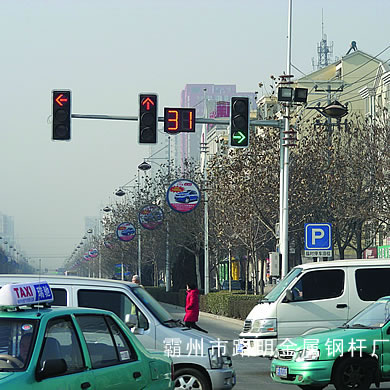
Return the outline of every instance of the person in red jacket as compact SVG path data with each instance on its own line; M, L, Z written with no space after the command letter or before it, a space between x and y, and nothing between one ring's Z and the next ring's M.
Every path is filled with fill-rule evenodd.
M184 321L186 326L203 332L208 333L207 331L199 327L196 323L199 317L199 291L193 283L187 283L186 301Z

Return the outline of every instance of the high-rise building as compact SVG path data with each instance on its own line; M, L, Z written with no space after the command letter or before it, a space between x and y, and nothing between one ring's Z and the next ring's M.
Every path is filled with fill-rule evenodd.
M3 241L7 241L9 245L14 245L15 240L14 235L14 217L10 216L0 213L0 236L2 237Z
M196 109L196 117L206 117L210 118L229 117L230 113L230 101L232 96L247 96L250 100L251 107L256 108L255 92L238 92L235 85L196 84L187 84L181 94L181 107L191 107ZM183 167L186 160L200 161L201 125L196 125L196 133L180 133L172 137L172 149L176 162L177 166Z

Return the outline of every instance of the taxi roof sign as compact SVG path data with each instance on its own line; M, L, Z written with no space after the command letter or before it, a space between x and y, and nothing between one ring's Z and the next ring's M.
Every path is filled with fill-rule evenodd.
M11 307L15 307L25 305L32 305L37 304L48 303L53 301L53 294L49 285L46 281L40 281L40 282L8 284L3 286L0 290L0 307L4 308Z

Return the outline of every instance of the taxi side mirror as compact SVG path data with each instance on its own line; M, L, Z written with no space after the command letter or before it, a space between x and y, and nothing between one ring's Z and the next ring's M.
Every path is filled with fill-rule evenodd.
M41 369L36 371L36 375L35 376L37 381L40 381L46 378L48 378L64 374L67 370L67 365L64 359L49 359L44 361Z

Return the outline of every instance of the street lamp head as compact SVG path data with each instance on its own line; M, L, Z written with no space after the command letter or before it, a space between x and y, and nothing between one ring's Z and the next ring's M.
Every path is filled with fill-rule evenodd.
M294 93L294 102L297 103L306 103L307 101L308 89L306 88L295 88Z
M278 90L278 101L281 102L292 102L293 100L294 93L294 89L289 87L279 87Z
M89 234L93 232L93 230L92 229L88 229L87 232L88 234L89 232Z
M143 161L139 166L138 164L138 169L143 170L141 171L146 171L150 169L151 169L151 165L145 161Z
M332 118L340 118L348 114L348 110L346 106L342 105L341 103L336 100L334 102L323 108L323 110L324 114Z
M107 206L103 208L103 211L106 212L110 212L111 210L112 209L108 206Z
M120 197L124 196L126 193L121 189L119 189L119 190L115 192L115 196L116 195Z
M86 240L88 238L85 236L83 236L83 239Z

